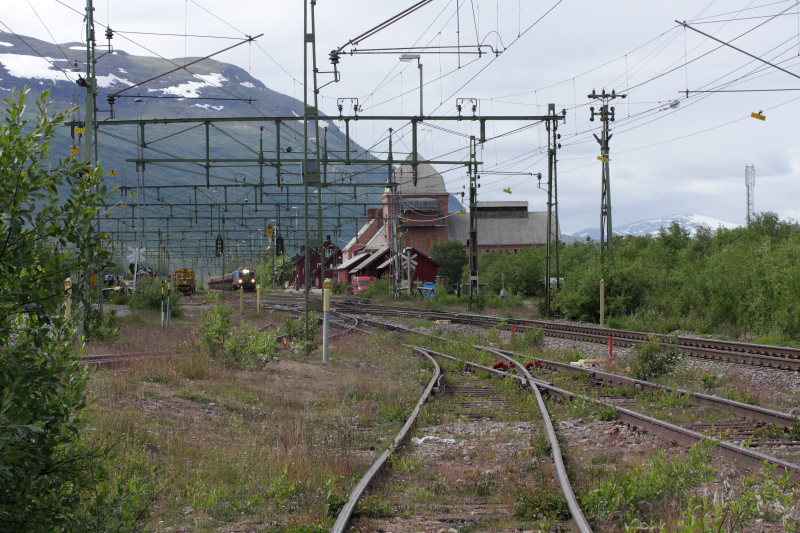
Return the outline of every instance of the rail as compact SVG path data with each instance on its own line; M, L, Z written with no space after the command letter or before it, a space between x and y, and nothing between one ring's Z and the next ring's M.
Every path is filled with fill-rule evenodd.
M384 468L389 458L406 438L411 428L416 421L422 406L427 400L442 377L441 368L435 360L424 348L412 347L415 351L428 358L434 366L434 374L412 412L399 432L393 440L389 448L380 455L361 479L351 493L349 499L340 512L335 523L331 529L331 533L344 533L349 524L357 504L378 473Z

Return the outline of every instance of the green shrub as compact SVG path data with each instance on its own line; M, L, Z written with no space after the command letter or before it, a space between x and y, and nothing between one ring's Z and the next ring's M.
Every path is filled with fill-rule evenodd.
M698 485L712 478L714 471L710 456L711 447L709 443L701 442L691 447L688 457L669 462L664 453L659 453L650 465L636 467L629 471L618 474L583 493L580 498L581 507L590 520L609 520L621 521L635 517L643 520L647 520L663 512L665 506L672 503L685 501L689 495L687 489Z
M648 341L637 345L634 348L636 360L633 370L633 375L636 379L647 380L660 377L673 373L684 359L683 355L680 351L676 342L670 342L666 344L661 343L658 338L651 337Z
M106 342L111 342L118 338L119 334L119 321L115 310L111 309L105 310L101 318L99 309L91 308L87 311L85 325L87 338L100 340Z
M541 347L544 343L544 330L536 328L528 330L515 334L512 346L514 350L531 349Z
M253 326L248 323L244 323L231 332L227 342L224 347L224 363L245 368L260 369L272 362L277 361L275 344L272 331L260 332Z
M317 314L313 312L308 312L308 338L306 338L306 314L304 313L297 318L287 318L284 323L283 332L288 338L291 344L292 351L299 354L307 354L316 349L320 342L319 336L320 330L319 319Z
M137 282L136 289L130 300L130 306L135 309L147 309L160 311L162 304L162 281L157 279L142 278ZM178 317L182 314L179 304L180 295L174 289L169 296L169 306L172 317ZM166 307L167 296L165 291L164 298L164 304Z
M517 496L514 503L514 514L518 517L527 520L534 520L553 519L561 521L570 519L570 514L566 499L560 491L537 488L518 492Z
M203 334L203 339L212 357L217 355L224 348L225 342L230 334L232 323L232 310L229 306L221 305L215 305L203 313L201 330Z

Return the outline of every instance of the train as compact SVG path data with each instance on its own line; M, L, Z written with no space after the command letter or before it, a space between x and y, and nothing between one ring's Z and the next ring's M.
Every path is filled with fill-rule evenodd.
M247 292L255 291L257 279L255 270L246 267L242 267L230 273L209 279L208 285L210 289L229 291L240 290Z
M194 294L196 290L196 277L194 269L184 268L186 269L175 269L173 278L174 280L176 289L182 293L190 296Z

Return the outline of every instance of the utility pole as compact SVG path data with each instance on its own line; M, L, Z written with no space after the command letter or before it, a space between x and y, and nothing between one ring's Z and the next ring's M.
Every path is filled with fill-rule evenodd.
M603 123L603 129L600 137L593 133L601 149L601 155L597 157L602 163L601 208L600 239L601 258L605 258L606 254L610 253L611 244L613 237L612 220L611 211L609 142L612 136L609 132L609 122L615 121L615 110L613 106L609 107L608 103L617 98L625 98L627 94L618 94L613 90L608 94L604 88L599 95L594 89L587 97L602 102L600 110L596 112L594 107L590 107L590 121L594 121L596 115Z
M470 281L469 306L469 310L472 310L473 296L479 303L478 268L477 220L477 190L479 177L477 171L477 142L475 136L470 136L470 160L468 166L469 179L470 209L469 255Z
M755 174L755 170L754 165L746 165L745 172L745 177L747 200L747 210L746 221L748 226L751 224L754 213L754 196Z
M399 248L399 231L400 227L399 218L399 201L397 193L397 183L394 177L392 165L393 157L393 139L392 137L393 129L389 127L388 152L388 181L390 192L390 199L389 206L390 210L389 217L391 225L391 248L393 271L393 291L396 297L399 293L402 276L402 266Z

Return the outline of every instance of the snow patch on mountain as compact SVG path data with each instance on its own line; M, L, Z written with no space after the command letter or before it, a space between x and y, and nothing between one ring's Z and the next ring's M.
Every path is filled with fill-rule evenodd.
M225 77L217 73L204 74L206 75L197 74L193 75L203 81L189 81L177 85L164 88L148 88L148 92L159 92L164 94L188 98L196 98L200 97L200 89L210 86L219 86L224 82L229 81Z
M0 46L12 47L14 46L13 44L1 41L0 42Z
M712 231L721 228L732 229L742 225L702 215L686 214L678 214L669 216L648 219L614 227L613 230L615 235L651 236L656 237L662 228L667 229L672 223L677 222L681 227L689 232L691 236L695 236L699 227L704 226L709 227ZM576 237L583 239L588 237L594 240L599 240L599 228L588 228L572 234Z
M130 81L126 79L118 77L113 74L102 76L97 76L96 78L98 86L103 88L111 86L115 84L132 85Z
M44 79L54 81L64 81L65 79L62 72L54 68L52 63L56 61L66 62L62 59L46 57L32 56L20 54L0 54L0 61L12 77L40 79Z

